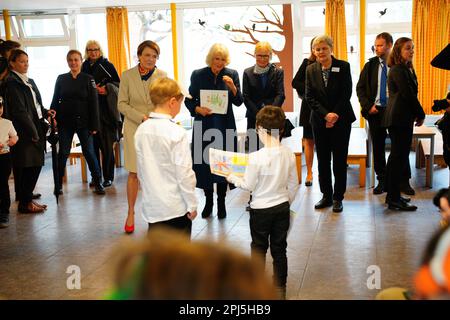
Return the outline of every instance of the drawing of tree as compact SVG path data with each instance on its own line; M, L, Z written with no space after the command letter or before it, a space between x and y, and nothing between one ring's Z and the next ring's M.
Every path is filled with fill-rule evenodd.
M231 41L238 43L252 44L255 45L259 42L258 35L265 34L278 34L285 37L285 46L281 49L273 49L273 53L279 57L279 65L284 71L284 85L286 98L283 106L285 111L293 111L293 92L291 84L293 77L293 41L292 18L291 4L282 4L282 12L283 16L281 18L272 6L268 5L271 13L271 17L268 17L261 9L257 8L259 16L249 21L241 28L237 28L227 25L223 26L224 30L231 33L241 35L240 37L236 37ZM253 57L253 53L245 52Z

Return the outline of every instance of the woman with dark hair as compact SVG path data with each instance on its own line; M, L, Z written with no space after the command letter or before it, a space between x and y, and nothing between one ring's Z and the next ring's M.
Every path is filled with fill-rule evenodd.
M206 67L193 71L189 91L191 98L184 99L186 106L194 118L192 146L193 166L197 181L197 188L203 189L206 199L205 206L202 212L202 218L211 217L213 206L214 183L217 185L217 215L220 220L226 218L225 200L228 184L225 178L212 174L210 170L208 155L209 148L231 151L236 151L237 145L236 132L236 125L232 105L240 106L244 101L240 90L239 77L237 71L226 67L230 61L229 50L222 44L216 42L210 49L206 59ZM225 114L213 113L200 98L202 90L224 91L228 99Z
M124 115L124 126L123 130L124 138L124 166L129 172L127 184L128 213L125 228L125 233L130 233L134 232L134 210L138 189L138 180L137 173L136 152L134 142L134 135L139 125L148 119L150 113L153 109L153 105L150 98L149 87L154 80L158 78L167 77L166 73L155 66L160 54L160 48L154 41L146 40L138 46L137 53L139 62L138 65L126 71L122 74L122 78L119 89L118 105L119 111Z
M64 175L67 159L70 153L74 134L76 133L80 141L83 154L90 170L94 187L94 193L99 194L106 194L101 183L101 174L99 164L94 152L93 143L93 137L97 132L99 127L97 94L94 80L92 76L81 72L81 65L82 57L80 52L76 50L70 50L66 56L70 72L59 75L56 81L54 93L51 105L51 109L56 110L57 116L59 139L59 145L58 160L60 184L61 188L58 192L62 195L62 179Z
M10 40L6 40L0 39L0 56L5 58L8 59L11 51L15 49L19 49L21 45L18 42Z
M301 104L299 125L303 127L303 133L302 142L304 150L307 170L307 175L305 183L306 187L312 186L313 175L312 170L314 155L314 141L311 123L310 124L311 112L311 108L308 106L305 95L306 83L306 70L308 66L316 61L312 46L315 36L311 41L310 45L311 53L309 57L304 59L292 82L292 87L297 90L298 95L302 100Z
M414 122L416 126L420 126L424 123L425 114L417 96L418 94L418 87L417 78L412 63L414 52L414 46L413 42L410 38L402 37L397 40L388 58L388 65L390 69L388 76L388 83L389 97L387 106L383 120L383 126L388 129L391 140L391 151L388 160L386 170L386 188L387 194L386 199L389 209L407 211L415 211L417 207L407 202L409 200L400 196L400 183L405 167L408 163L410 148L412 141Z
M5 99L6 99L9 117L18 133L19 139L18 143L11 149L12 161L13 165L19 169L21 173L17 180L17 197L19 201L18 210L22 213L39 213L44 211L47 206L33 201L33 191L36 185L41 169L44 164L44 154L46 146L46 133L49 127L44 118L55 117L56 113L54 110L47 110L42 105L42 100L38 89L34 81L27 77L28 66L28 57L27 53L19 49L12 51L9 57L9 63L11 71L6 81Z
M117 110L117 105L109 105L107 97L108 93L107 86L108 83L113 84L118 88L120 80L117 72L114 66L108 59L103 56L103 52L99 42L95 40L89 40L86 45L84 60L80 71L89 74L93 76L95 81L98 94L99 115L100 123L99 132L93 137L94 149L98 161L102 160L102 169L104 181L102 186L107 187L111 186L114 179L115 162L113 148L114 142L118 141L120 125L120 121L116 117ZM101 150L102 157L99 155Z

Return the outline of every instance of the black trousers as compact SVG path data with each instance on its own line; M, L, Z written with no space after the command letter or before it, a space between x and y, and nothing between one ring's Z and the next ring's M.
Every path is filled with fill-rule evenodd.
M347 175L347 164L348 148L351 130L351 124L347 124L341 123L332 128L327 129L322 125L317 125L316 123L312 123L314 137L318 162L318 166L320 190L325 198L341 201L343 200L346 189ZM333 164L334 184L334 193L333 191L331 171L331 160Z
M25 206L32 201L33 190L34 190L40 174L42 167L38 166L39 167L27 167L21 168L21 174L18 181L18 194L19 206Z
M192 223L192 222L187 216L188 212L183 216L164 221L157 222L148 224L148 234L153 229L156 227L167 227L175 229L180 231L191 237Z
M408 161L413 133L413 127L389 127L389 133L391 140L391 151L388 159L386 171L386 181L385 185L387 193L387 198L393 201L399 201L400 197L400 185L404 177L405 167L410 165Z
M102 131L93 136L94 147L94 151L99 163L101 158L101 168L103 175L104 181L109 180L114 181L115 166L115 162L113 146L114 142L117 140L115 132L111 132L110 130L102 130ZM100 150L102 155L102 159L100 156Z
M287 234L290 223L290 207L288 201L276 206L264 209L250 209L250 228L252 240L251 245L251 253L252 259L258 259L263 258L264 264L267 251L269 245L273 261L274 282L277 287L286 287L288 265L286 252L287 248Z
M11 173L11 161L10 152L5 154L0 154L0 219L8 216L11 202L10 198L9 181L9 177Z

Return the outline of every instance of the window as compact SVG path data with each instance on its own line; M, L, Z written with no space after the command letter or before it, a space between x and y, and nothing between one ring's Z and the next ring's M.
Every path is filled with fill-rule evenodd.
M38 37L52 37L57 36L62 37L66 36L65 29L63 30L64 18L44 18L46 19L38 18L40 19L32 18L26 18L22 19L24 36L29 38Z
M93 13L91 14L78 14L76 17L76 27L77 43L77 47L82 53L84 56L85 47L88 40L97 40L101 44L103 51L105 57L108 57L107 33L106 24L106 13Z
M169 9L165 10L143 11L133 12L129 12L130 52L132 66L138 63L137 50L139 44L145 40L151 40L157 43L160 48L160 56L157 63L157 67L167 72L168 76L173 78L174 74L173 65L173 52L171 27L171 13Z
M4 20L2 19L0 19L0 38L5 39L6 36L4 24Z
M382 2L377 1L369 0L367 4L367 24L370 25L382 24L391 23L397 23L412 22L412 0L394 0Z

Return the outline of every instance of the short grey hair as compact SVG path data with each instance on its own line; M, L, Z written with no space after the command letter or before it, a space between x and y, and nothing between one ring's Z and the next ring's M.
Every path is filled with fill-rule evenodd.
M328 45L332 50L333 48L333 41L331 37L327 35L320 35L315 38L312 44L312 48L313 48L320 43L324 43Z

